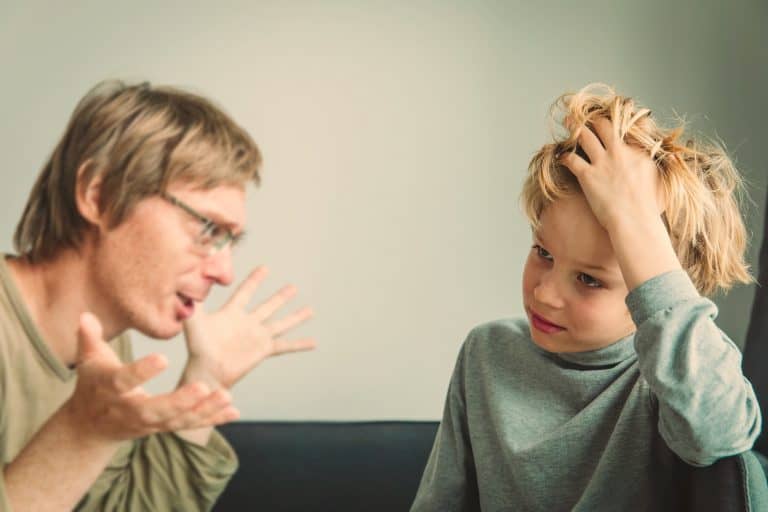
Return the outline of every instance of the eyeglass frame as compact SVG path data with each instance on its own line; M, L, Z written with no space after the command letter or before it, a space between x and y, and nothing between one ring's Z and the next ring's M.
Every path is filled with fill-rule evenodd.
M202 223L202 228L195 242L202 247L206 249L209 255L215 254L225 249L227 246L234 247L241 242L244 237L244 233L235 234L231 230L198 211L186 203L171 194L166 192L161 192L160 197L182 210L197 220ZM218 229L222 234L221 239L216 241L216 237L210 235ZM204 242L206 236L212 237L210 242Z

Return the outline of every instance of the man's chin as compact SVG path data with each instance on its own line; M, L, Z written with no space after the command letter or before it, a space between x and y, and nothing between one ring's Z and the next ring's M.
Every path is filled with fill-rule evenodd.
M182 332L183 328L181 321L177 321L164 325L135 326L135 329L146 336L158 340L168 340L178 335Z

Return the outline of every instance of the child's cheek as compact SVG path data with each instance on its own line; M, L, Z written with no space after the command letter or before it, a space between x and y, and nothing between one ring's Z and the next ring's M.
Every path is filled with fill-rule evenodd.
M574 327L583 332L588 331L600 330L607 316L602 301L592 295L586 296L580 294L576 299L571 301L570 306L569 316Z
M537 282L539 272L537 271L535 263L532 256L529 255L524 266L523 273L523 289L524 297L532 295L532 292Z

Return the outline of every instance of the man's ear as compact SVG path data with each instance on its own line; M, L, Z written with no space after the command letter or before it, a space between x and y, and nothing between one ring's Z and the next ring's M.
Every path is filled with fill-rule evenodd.
M95 171L95 164L92 160L88 160L78 167L75 191L76 206L80 214L89 224L98 225L104 221L100 205L102 178L101 174Z

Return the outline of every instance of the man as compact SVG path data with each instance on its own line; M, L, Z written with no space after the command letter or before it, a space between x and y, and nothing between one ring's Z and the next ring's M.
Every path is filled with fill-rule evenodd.
M227 304L215 313L205 313L200 306L214 284L227 285L233 281L231 251L244 232L246 184L259 182L260 152L248 134L206 99L175 89L106 82L89 91L76 108L64 134L34 186L14 238L17 255L0 258L0 453L3 465L0 493L1 510L208 510L237 467L234 452L212 427L238 418L228 390L263 359L276 354L314 348L312 339L286 340L280 336L312 316L309 307L276 320L274 316L296 291L288 285L260 306L249 309L250 298L266 272L257 268L236 290ZM189 356L178 387L168 394L150 395L141 386L166 368L166 359L156 353L133 362L126 330L132 327L153 338L167 339L184 330Z

